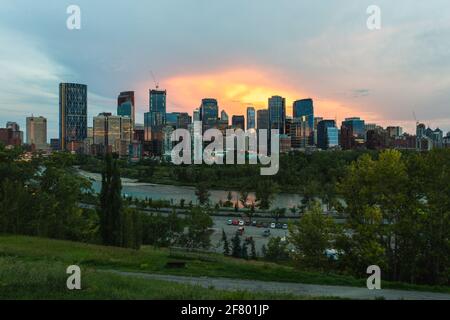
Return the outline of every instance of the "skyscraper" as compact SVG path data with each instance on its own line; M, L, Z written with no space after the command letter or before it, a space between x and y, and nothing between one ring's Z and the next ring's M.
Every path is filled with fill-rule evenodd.
M338 127L337 129L335 120L323 120L318 123L317 128L317 145L320 149L325 150L330 148L337 147L339 144Z
M155 140L159 136L158 134L166 124L166 98L167 92L158 90L150 90L149 99L149 112L144 114L145 140L150 141Z
M228 125L229 121L229 117L226 111L224 110L222 110L221 113L221 120L223 123L227 123Z
M300 118L304 116L306 116L308 120L308 124L310 129L311 129L311 135L309 143L312 145L314 144L314 109L313 100L311 99L301 99L303 100L298 100L293 103L293 117L296 118Z
M144 114L145 141L149 143L144 143L144 151L148 152L153 155L162 155L163 129L166 125L166 101L167 92L159 90L150 90L149 99L149 112Z
M270 98L268 103L269 107L269 129L278 129L280 134L285 134L286 109L286 102L285 98L278 96L274 96Z
M358 147L364 145L366 132L365 129L365 121L356 116L352 118L347 118L342 122L341 131L341 144L344 149L350 149Z
M135 96L134 91L128 91L124 92L121 92L119 96L118 95L117 110L117 115L120 116L127 116L132 120L132 124L134 127L135 121Z
M122 155L126 155L129 145L132 141L133 132L130 117L113 116L111 113L102 113L93 118L93 138L94 144L100 147L99 153L113 152Z
M27 133L26 131L27 140L27 144L34 145L37 150L43 150L47 149L47 119L43 117L26 117L26 125Z
M201 120L203 123L204 130L214 127L217 123L219 116L218 108L218 103L216 99L206 98L207 99L203 99L200 108L200 112Z
M264 110L258 110L257 113L257 126L258 130L264 129L268 130L269 128L269 113L267 109L262 109Z
M254 129L256 129L256 113L255 108L250 106L250 107L247 108L247 130Z
M6 125L6 129L10 130L11 133L12 145L19 146L24 142L23 131L20 130L20 127L18 123L14 122L7 122Z
M232 118L232 126L236 129L240 129L244 131L245 129L245 117L242 115L234 115Z
M87 86L82 84L66 83L61 83L59 86L59 126L60 146L62 150L77 151L82 146L83 142L87 137Z
M290 125L290 129L288 133L291 138L291 147L295 149L305 149L309 144L312 130L309 126L309 117L305 116L293 118Z

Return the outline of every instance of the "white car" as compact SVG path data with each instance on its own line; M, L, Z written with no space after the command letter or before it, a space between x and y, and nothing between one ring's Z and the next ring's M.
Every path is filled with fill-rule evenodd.
M276 223L271 223L270 228L272 229L276 229Z
M240 227L245 226L245 222L241 220L240 222L239 220L239 226L242 226Z

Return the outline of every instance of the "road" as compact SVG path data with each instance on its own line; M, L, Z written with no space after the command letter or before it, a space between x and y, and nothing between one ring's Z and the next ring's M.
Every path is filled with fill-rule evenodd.
M386 289L380 290L369 290L365 288L338 286L313 285L294 283L272 282L219 278L195 277L135 273L115 271L107 271L124 276L167 281L200 286L206 288L213 288L221 290L238 291L264 292L279 293L286 293L298 296L315 297L329 297L368 300L384 297L383 298L387 300L450 300L450 294L413 291L406 291Z

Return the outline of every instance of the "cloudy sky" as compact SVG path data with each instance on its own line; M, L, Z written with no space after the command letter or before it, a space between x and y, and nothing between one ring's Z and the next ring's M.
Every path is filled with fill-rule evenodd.
M450 132L450 2L446 0L344 0L114 0L1 0L0 12L0 127L10 120L25 124L25 117L32 114L49 118L49 137L56 137L58 124L58 82L77 82L87 84L89 89L89 117L103 111L116 112L116 96L120 91L135 90L137 95L137 120L142 123L143 114L148 108L148 89L155 86L151 74L152 70L161 88L168 89L168 111L193 111L204 97L218 98L220 107L230 114L244 114L247 105L252 104L259 108L266 108L268 96L279 95L286 96L289 115L293 100L310 97L315 99L316 115L340 120L350 116L358 116L381 125L401 125L411 132L414 126L414 111L419 121ZM68 30L66 8L73 3L81 7L81 30ZM374 4L381 8L382 29L373 31L367 28L367 7Z

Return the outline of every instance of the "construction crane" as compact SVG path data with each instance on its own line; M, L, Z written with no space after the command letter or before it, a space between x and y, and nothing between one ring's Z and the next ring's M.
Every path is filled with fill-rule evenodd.
M150 70L151 75L155 84L155 86L158 91L159 88L159 82L157 82L156 78L152 70Z

